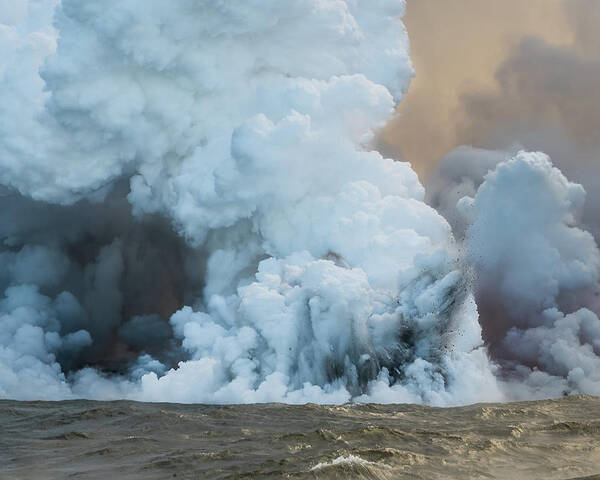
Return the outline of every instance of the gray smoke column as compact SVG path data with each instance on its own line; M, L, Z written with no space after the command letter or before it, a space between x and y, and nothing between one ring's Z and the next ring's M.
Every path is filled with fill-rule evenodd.
M1 218L0 396L18 398L127 398L191 402L342 402L351 400L452 404L503 398L482 340L473 297L465 281L449 224L424 202L424 189L408 164L389 160L369 148L375 132L389 121L413 74L400 1L159 1L23 0L2 5L0 147Z

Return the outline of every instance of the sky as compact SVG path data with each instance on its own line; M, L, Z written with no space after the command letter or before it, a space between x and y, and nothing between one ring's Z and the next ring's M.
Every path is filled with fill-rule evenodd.
M411 55L416 72L407 95L398 107L398 117L387 126L380 140L382 150L391 155L409 160L422 177L434 171L441 157L459 145L468 144L480 147L504 148L509 142L507 138L491 138L494 130L506 130L505 124L523 122L540 125L553 121L570 137L578 137L592 143L589 121L600 101L593 85L597 85L598 75L590 79L584 101L593 103L586 109L574 105L574 81L591 73L570 66L570 72L579 74L570 80L572 85L546 85L541 89L539 79L531 78L531 84L536 83L537 96L523 88L518 92L507 92L509 82L524 76L523 65L518 62L519 54L528 50L527 62L532 69L541 68L547 81L560 82L561 63L570 61L579 64L593 62L600 39L594 28L600 19L600 3L593 0L504 0L420 0L408 2L405 20L411 43ZM565 111L557 113L536 104L553 100L563 101ZM541 46L556 53L560 58L544 58ZM538 149L546 145L540 140L530 142ZM549 72L549 61L554 61L556 69ZM510 135L511 143L516 135Z

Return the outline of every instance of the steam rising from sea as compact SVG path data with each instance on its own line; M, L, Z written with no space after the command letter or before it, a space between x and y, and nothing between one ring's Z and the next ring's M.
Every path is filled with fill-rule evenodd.
M600 254L593 237L577 223L586 198L582 186L569 182L544 154L520 152L511 158L490 158L488 174L444 182L441 211L452 211L457 241L448 222L424 201L425 192L409 164L390 160L369 149L375 131L388 123L412 76L406 32L400 20L405 4L397 0L208 1L110 0L15 0L0 3L0 290L0 396L14 399L125 398L154 401L225 403L273 401L335 403L350 401L413 402L443 405L600 392L600 349L599 290Z

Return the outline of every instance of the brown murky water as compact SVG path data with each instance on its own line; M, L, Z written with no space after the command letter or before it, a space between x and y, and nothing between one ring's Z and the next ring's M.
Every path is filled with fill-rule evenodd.
M292 406L279 404L223 406L77 401L51 403L0 401L0 478L4 480L101 479L226 479L249 478L348 479L564 479L581 478L600 479L600 397L577 396L558 400L507 404L484 404L448 409L403 405Z

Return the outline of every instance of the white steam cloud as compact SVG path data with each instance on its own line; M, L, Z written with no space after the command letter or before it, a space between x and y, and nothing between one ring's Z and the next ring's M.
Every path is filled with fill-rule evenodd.
M469 261L474 266L484 338L494 356L514 368L517 378L527 374L538 396L549 396L572 391L600 394L600 321L595 313L599 311L600 275L600 253L592 235L577 227L577 216L584 204L585 192L581 185L570 183L544 154L519 152L513 159L501 163L487 175L474 198L465 197L457 205L471 220L465 243Z
M519 154L486 177L473 179L458 207L464 216L465 256L445 219L424 202L424 190L409 164L388 160L368 148L375 131L388 122L412 75L407 36L400 19L405 5L397 0L210 1L86 0L0 2L0 238L0 397L57 399L78 397L190 402L422 402L442 405L599 390L600 323L594 312L600 257L592 237L574 225L585 196L582 187L568 182L543 154ZM503 297L501 321L480 326L475 297L483 291Z

